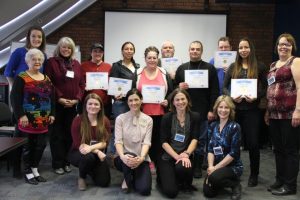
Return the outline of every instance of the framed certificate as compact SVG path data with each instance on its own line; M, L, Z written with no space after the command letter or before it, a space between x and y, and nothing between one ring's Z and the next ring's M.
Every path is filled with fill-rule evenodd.
M257 79L231 79L231 97L235 98L241 95L244 96L248 96L252 98L257 98Z
M208 88L209 84L208 83L208 70L185 70L185 82L188 84L189 88Z
M179 59L175 57L171 57L173 58L161 58L161 66L170 74L175 74L175 73L177 69L182 63L183 62Z
M112 77L111 76L109 80L108 95L118 96L121 95L124 97L126 96L127 92L131 89L132 85L132 80L119 78Z
M86 90L99 89L107 90L108 88L108 73L106 72L86 72Z
M142 87L143 103L151 103L160 104L165 98L165 94L166 94L165 90L165 86L151 85L143 85Z
M223 67L227 68L230 64L235 62L236 57L237 53L236 51L216 51L215 53L214 60L214 64L216 68L225 68Z

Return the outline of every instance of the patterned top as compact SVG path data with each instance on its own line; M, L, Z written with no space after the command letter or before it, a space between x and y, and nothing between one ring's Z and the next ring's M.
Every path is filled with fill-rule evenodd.
M216 122L211 123L209 128L208 129L208 134L211 138L208 145L208 152L214 154L214 147L221 147L222 149L223 154L217 155L215 155L214 164L214 165L218 163L224 159L227 155L229 155L235 159L229 164L229 165L237 176L241 176L243 171L243 166L242 162L240 158L240 151L241 133L241 129L238 123L237 123L233 121L228 121L225 125L220 134L219 126L220 125L219 121L214 121Z
M267 91L267 95L268 103L267 108L269 112L269 119L291 119L294 111L295 110L297 94L295 81L294 81L291 69L291 66L295 57L292 57L289 61L279 68L275 68L276 62L271 64L270 69L268 76L268 81L271 77L275 77L275 82L269 85Z
M12 103L14 114L18 121L22 116L26 115L29 121L29 126L23 127L19 122L18 129L24 132L35 134L44 133L48 131L49 116L54 116L53 93L53 89L52 84L49 78L45 74L45 78L42 80L36 80L32 78L25 72L21 72L16 78L12 89L11 96Z

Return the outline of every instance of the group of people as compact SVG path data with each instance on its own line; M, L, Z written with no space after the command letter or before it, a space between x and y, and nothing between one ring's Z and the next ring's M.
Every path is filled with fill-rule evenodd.
M270 132L274 149L276 165L276 181L267 189L275 195L287 195L296 193L299 167L300 97L300 59L293 56L296 50L295 40L291 34L281 34L276 43L275 52L279 55L279 60L271 64L270 69L257 60L253 43L247 38L242 38L239 43L235 62L225 68L215 68L213 58L209 63L202 60L203 46L199 40L191 42L189 48L190 61L179 66L175 74L170 74L163 68L158 49L152 45L145 49L145 66L141 67L134 59L135 47L132 42L126 42L121 46L122 59L111 66L103 61L104 50L103 45L96 43L91 46L91 59L80 64L74 57L75 51L74 41L67 36L60 39L52 57L47 60L44 50L46 41L44 32L40 27L34 26L29 29L27 37L26 46L15 50L6 66L5 73L11 87L11 102L16 122L16 134L28 138L28 143L23 147L24 176L26 182L34 185L47 180L39 174L38 166L46 145L46 134L50 125L50 144L52 159L52 167L56 174L62 175L71 171L71 164L79 168L78 186L79 190L86 190L86 175L91 176L97 186L108 187L111 177L106 154L114 154L114 166L123 173L124 179L121 185L122 191L126 193L134 190L143 195L150 195L152 182L150 169L155 166L157 175L156 181L162 193L171 198L175 198L180 190L194 191L193 179L202 177L202 163L207 161L207 172L204 179L203 192L206 197L214 197L220 188L228 187L232 188L232 199L241 199L240 177L244 171L240 156L241 143L249 152L250 165L249 188L258 184L260 158L259 145L259 105L262 98L267 98L265 121L270 125ZM132 80L132 88L128 93L115 96L108 95L106 90L98 89L89 90L85 88L86 72L107 72L110 77L120 78ZM257 79L257 97L246 96L230 97L231 79ZM200 88L190 88L185 77L186 70L203 70L208 72L208 87ZM158 103L143 103L143 88L146 84L164 87L165 99ZM174 57L175 48L173 42L167 41L161 46L162 58ZM218 42L219 50L227 51L232 49L229 38L223 36ZM116 122L111 130L110 117Z

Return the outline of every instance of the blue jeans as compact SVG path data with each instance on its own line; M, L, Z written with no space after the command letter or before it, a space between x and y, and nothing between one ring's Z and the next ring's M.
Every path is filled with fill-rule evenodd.
M208 141L207 142L208 138L207 134L208 132L208 121L206 120L202 121L201 120L200 130L200 134L198 143L197 147L195 151L195 154L200 155L205 155L206 153L206 148Z
M112 111L113 119L115 120L119 115L124 113L130 110L129 109L129 108L126 101L115 100L112 106ZM114 145L115 135L114 131L113 129L112 134L109 144L107 148L107 153L110 154L115 154L116 150Z

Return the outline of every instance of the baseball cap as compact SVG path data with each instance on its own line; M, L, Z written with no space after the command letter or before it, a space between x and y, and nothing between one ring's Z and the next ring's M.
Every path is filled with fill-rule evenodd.
M104 51L104 48L102 44L98 43L94 43L91 47L91 50L99 48L100 49L103 51Z

